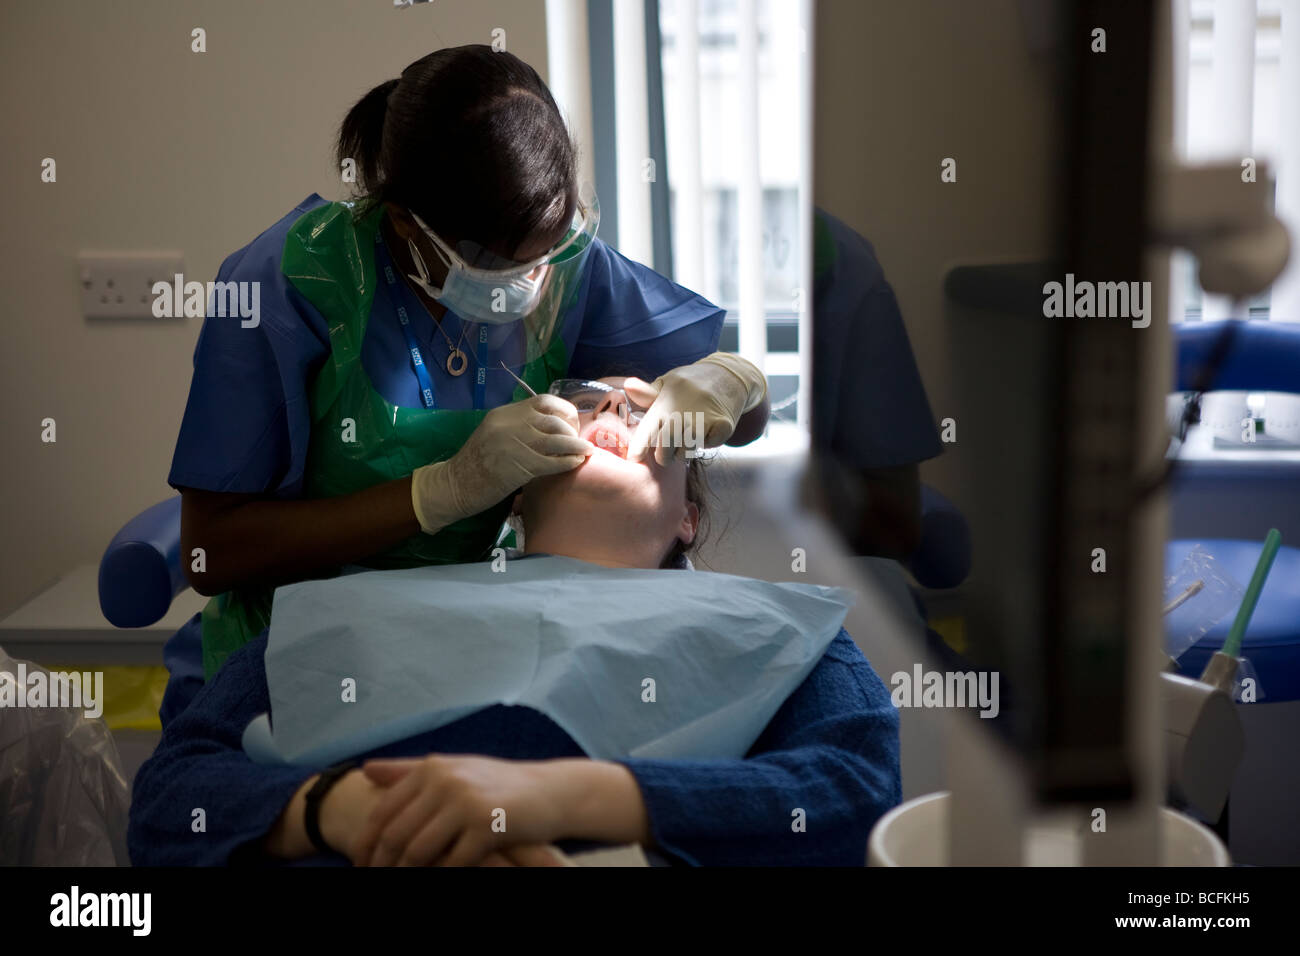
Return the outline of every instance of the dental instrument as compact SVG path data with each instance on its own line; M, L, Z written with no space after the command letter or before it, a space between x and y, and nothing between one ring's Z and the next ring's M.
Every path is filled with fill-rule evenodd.
M533 388L518 375L511 370L503 361L501 364L502 368L508 372L521 386L529 392L531 396L535 397L539 394Z

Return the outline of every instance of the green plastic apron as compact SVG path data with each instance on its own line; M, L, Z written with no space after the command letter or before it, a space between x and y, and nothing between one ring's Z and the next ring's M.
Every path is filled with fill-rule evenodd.
M331 350L310 389L311 427L304 479L304 498L313 499L345 495L411 474L416 467L453 457L482 420L487 410L442 410L394 406L374 389L361 363L361 351L377 280L373 250L383 208L379 205L356 220L352 204L330 203L308 212L294 224L287 236L280 268L297 290L322 313L328 324ZM509 498L488 510L450 525L433 535L418 533L385 552L354 563L376 569L394 569L478 560L486 557L498 538L511 503ZM230 591L212 598L201 612L204 677L210 680L231 653L255 637L269 625L273 588ZM523 368L520 376L540 394L567 371L568 354L558 331L546 353ZM513 398L527 397L519 386Z

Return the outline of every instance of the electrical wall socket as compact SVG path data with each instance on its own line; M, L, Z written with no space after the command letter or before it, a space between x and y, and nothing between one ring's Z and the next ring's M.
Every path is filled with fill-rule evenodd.
M154 318L153 303L157 297L153 290L154 282L166 282L171 288L177 274L184 273L183 256L178 252L114 252L110 253L82 253L77 256L78 278L83 316L87 318Z

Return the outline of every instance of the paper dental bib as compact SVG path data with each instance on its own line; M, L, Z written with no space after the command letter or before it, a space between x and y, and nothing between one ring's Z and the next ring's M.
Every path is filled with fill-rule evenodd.
M745 754L786 698L804 680L839 631L852 600L847 591L813 585L769 582L707 572L611 569L564 557L532 556L508 561L501 572L488 562L358 574L285 586L276 591L265 661L272 710L245 729L243 747L256 762L324 765L440 727L494 704L526 705L553 719L592 757L737 758Z

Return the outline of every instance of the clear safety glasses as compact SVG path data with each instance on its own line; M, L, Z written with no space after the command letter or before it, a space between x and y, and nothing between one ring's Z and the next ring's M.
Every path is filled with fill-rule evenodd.
M489 254L472 243L460 242L458 252L436 235L414 212L410 213L448 266L441 286L433 286L429 271L414 243L408 243L417 272L408 278L463 321L462 338L475 348L474 355L485 366L502 363L519 368L547 354L566 318L577 301L588 254L594 245L601 211L593 189L583 189L568 234L545 255L526 263L512 263ZM506 264L507 268L482 268L483 263Z
M615 413L629 426L634 426L642 420L646 410L631 401L624 390L598 381L575 379L559 379L552 383L548 392L570 402L577 408L580 417L594 415L607 409Z
M544 275L547 267L565 262L579 255L590 243L597 231L599 222L599 206L593 192L588 199L579 201L569 230L556 246L541 256L528 262L518 262L503 257L470 240L460 241L455 250L440 237L412 210L410 215L444 258L444 264L470 279L490 283L502 283L517 279L537 279Z

